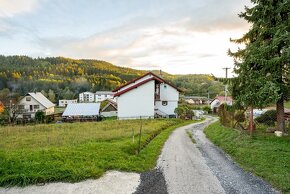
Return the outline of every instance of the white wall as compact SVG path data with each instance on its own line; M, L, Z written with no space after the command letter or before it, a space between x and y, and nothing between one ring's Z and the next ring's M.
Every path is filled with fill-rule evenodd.
M105 117L110 117L117 116L117 111L110 111L108 112L101 112L100 114Z
M155 81L153 80L147 83L140 86L139 87L132 90L119 96L117 100L118 106L118 118L121 119L129 119L138 118L141 116L154 118L154 93Z
M65 107L69 104L77 103L77 99L72 100L68 100L64 99L63 100L59 100L59 107Z
M29 96L27 97L30 97L31 99L31 101L26 101L26 98L27 96L26 96L20 100L17 104L17 106L20 105L24 105L25 113L27 114L31 114L31 118L34 118L35 116L35 112L37 112L39 110L44 111L44 113L46 108L41 104L33 98ZM34 105L39 105L39 109L34 109ZM18 118L23 118L23 116L24 115L20 114L19 113ZM33 110L31 112L30 109L30 105L32 105Z
M160 101L156 101L155 104L155 108L169 115L175 114L174 112L175 108L177 108L178 107L179 93L176 89L171 86L167 84L162 83L161 85L160 83ZM162 105L162 101L167 101L167 105L166 106Z

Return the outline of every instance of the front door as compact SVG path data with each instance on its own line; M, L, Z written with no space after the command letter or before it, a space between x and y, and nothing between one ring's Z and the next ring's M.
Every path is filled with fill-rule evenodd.
M33 110L33 105L30 105L30 112L34 111Z

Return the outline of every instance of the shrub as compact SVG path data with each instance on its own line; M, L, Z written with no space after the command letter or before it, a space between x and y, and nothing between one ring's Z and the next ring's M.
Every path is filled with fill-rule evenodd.
M202 110L208 113L211 113L212 110L211 110L210 106L205 106L201 109L204 109Z
M45 122L44 121L45 115L43 111L37 111L35 114L35 120L41 123Z
M269 126L274 126L275 124L275 122L277 118L277 111L275 110L269 110L267 111L263 114L255 119L256 122L268 125Z

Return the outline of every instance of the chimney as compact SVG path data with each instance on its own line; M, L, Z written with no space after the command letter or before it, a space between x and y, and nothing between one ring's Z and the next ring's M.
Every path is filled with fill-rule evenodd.
M162 79L162 70L159 70L159 75Z

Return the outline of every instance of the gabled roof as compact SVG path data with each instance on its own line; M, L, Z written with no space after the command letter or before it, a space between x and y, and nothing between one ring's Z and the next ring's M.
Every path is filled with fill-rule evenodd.
M151 76L156 77L160 79L161 81L162 79L162 83L165 83L169 85L174 88L180 92L181 92L183 91L178 88L174 86L170 83L162 78L151 72L149 72L137 78L132 80L121 86L113 90L112 92L116 92L124 87L129 85L149 75L153 75Z
M221 102L225 102L225 96L216 96L210 103L210 104L216 100L219 100ZM232 102L233 100L231 96L227 96L227 102Z
M29 95L45 107L48 108L55 106L55 104L54 104L49 100L40 92L35 92L37 93L28 93L28 95Z
M114 101L110 99L108 99L104 100L108 103L103 107L101 111L105 111L109 106L111 106L115 109L117 110L117 103Z
M94 116L99 115L100 105L100 103L78 103L74 104L68 104L62 115L63 116Z
M148 82L153 80L157 81L161 83L165 83L176 89L177 91L181 92L183 91L173 85L162 78L158 76L151 72L148 72L142 76L135 79L119 87L112 91L114 92L118 92L113 95L115 96L119 96L131 90ZM141 82L135 84L130 87L119 92L116 91L118 91L126 86L127 86L134 83L139 80L149 75L151 75L153 76Z

